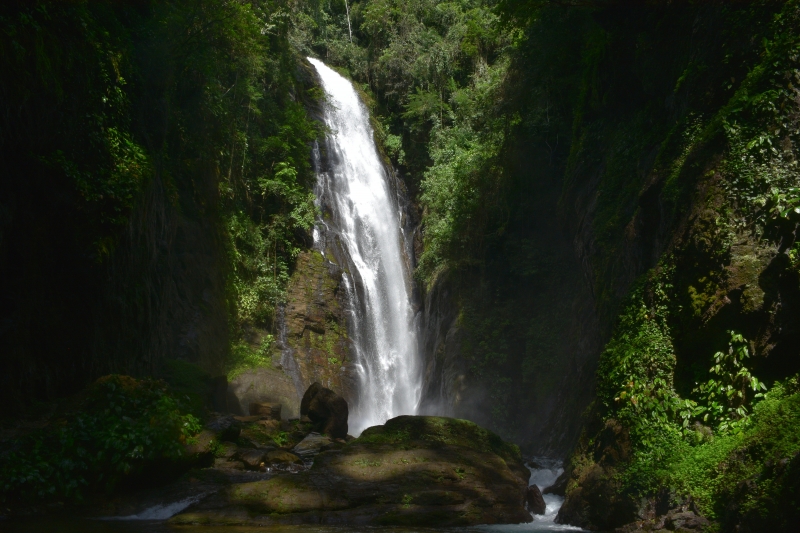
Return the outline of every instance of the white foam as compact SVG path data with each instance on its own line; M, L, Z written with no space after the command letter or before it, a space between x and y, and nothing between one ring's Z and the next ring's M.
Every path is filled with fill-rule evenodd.
M332 221L320 220L317 225L336 236L347 252L352 263L354 280L345 280L353 312L354 332L351 339L356 359L353 366L359 376L359 400L351 409L349 419L350 433L357 436L366 428L403 414L415 414L420 397L422 380L418 355L417 334L410 291L411 279L403 255L403 239L395 194L375 145L368 112L351 83L319 60L308 58L319 74L326 97L324 120L330 131L326 143L329 166L325 171L318 170L316 191L318 204L326 204L332 210ZM324 249L319 228L314 234L316 245Z
M101 519L103 520L137 521L150 520L167 520L200 500L208 494L204 493L166 504L158 504L146 509L138 514L116 517L105 517Z

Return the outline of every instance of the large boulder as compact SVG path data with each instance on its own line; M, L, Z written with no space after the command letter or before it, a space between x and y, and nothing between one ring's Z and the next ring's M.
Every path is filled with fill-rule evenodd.
M534 484L528 487L526 495L526 507L531 514L544 515L546 511L546 505L541 492L537 485Z
M560 474L553 484L545 488L542 492L544 494L552 494L560 496L565 496L566 489L569 478L569 474L567 470L566 470Z
M300 409L302 417L308 417L316 431L334 438L344 439L347 435L348 427L348 406L346 400L329 389L323 387L319 382L314 382L307 390L302 399Z
M496 435L468 421L438 417L402 416L367 430L358 438L339 449L324 451L317 456L310 470L291 475L279 475L266 480L233 485L171 519L172 524L239 525L301 524L394 525L444 527L486 524L531 522L532 518L525 505L530 473L523 464L517 447L505 442Z

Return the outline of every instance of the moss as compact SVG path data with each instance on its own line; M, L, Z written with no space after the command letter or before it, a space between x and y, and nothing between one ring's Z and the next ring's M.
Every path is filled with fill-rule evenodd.
M272 354L274 346L274 336L267 334L262 336L259 344L254 344L242 339L232 345L230 357L227 362L227 374L228 380L233 380L244 372L248 370L267 367L271 367L272 363Z
M437 443L454 446L461 446L479 451L495 453L509 463L522 461L519 446L504 441L497 435L470 421L450 418L422 416L401 416L390 420L384 426L376 426L366 429L355 442L365 444L385 444L415 446L415 441L420 446L428 446L432 443Z

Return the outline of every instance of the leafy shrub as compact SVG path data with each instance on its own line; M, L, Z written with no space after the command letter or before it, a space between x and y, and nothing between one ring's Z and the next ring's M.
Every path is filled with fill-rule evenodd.
M777 383L754 408L750 420L750 425L741 432L720 436L703 445L686 449L674 464L665 484L693 498L703 513L710 517L720 518L733 507L740 516L755 513L761 516L764 530L768 530L768 515L785 513L789 510L776 508L784 497L792 495L784 492L784 485L791 481L782 476L787 459L795 458L800 450L800 395L798 391L798 378L794 377L783 383ZM748 491L739 490L749 479ZM799 508L795 499L794 512Z
M182 457L186 438L201 430L198 418L181 413L181 405L169 394L163 381L137 380L127 376L111 375L100 379L87 389L78 411L67 418L12 442L12 447L0 456L0 493L7 499L13 498L26 501L56 499L81 500L87 493L95 491L111 491L125 478L142 472L147 466L163 460L177 460Z
M748 400L763 397L759 390L766 390L766 385L757 379L743 364L743 360L749 357L749 351L748 344L741 334L730 331L731 338L729 350L725 352L721 351L715 354L715 365L710 369L710 373L717 375L717 379L711 378L693 391L699 393L702 399L701 410L694 414L704 413L703 420L704 424L710 422L721 431L725 431L731 427L738 427L736 422L743 420L748 413L747 406ZM755 398L748 398L748 388L755 392Z

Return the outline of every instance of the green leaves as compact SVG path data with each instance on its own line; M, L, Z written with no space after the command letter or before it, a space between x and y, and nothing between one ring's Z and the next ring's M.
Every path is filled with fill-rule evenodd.
M182 405L168 393L163 382L148 380L138 381L126 376L106 376L90 387L80 410L59 424L54 424L20 439L11 452L0 457L0 492L6 496L32 501L40 501L56 497L80 501L88 491L111 491L126 476L139 472L154 461L180 459L183 455L183 442L202 429L199 420L191 414L182 414Z
M730 341L728 350L717 352L714 356L714 365L710 368L709 373L717 376L698 386L692 391L700 397L702 420L724 433L729 430L739 431L742 424L747 424L748 407L764 395L757 391L767 391L766 385L760 381L744 366L743 361L750 356L748 342L740 333L729 331ZM749 396L748 390L757 393Z

